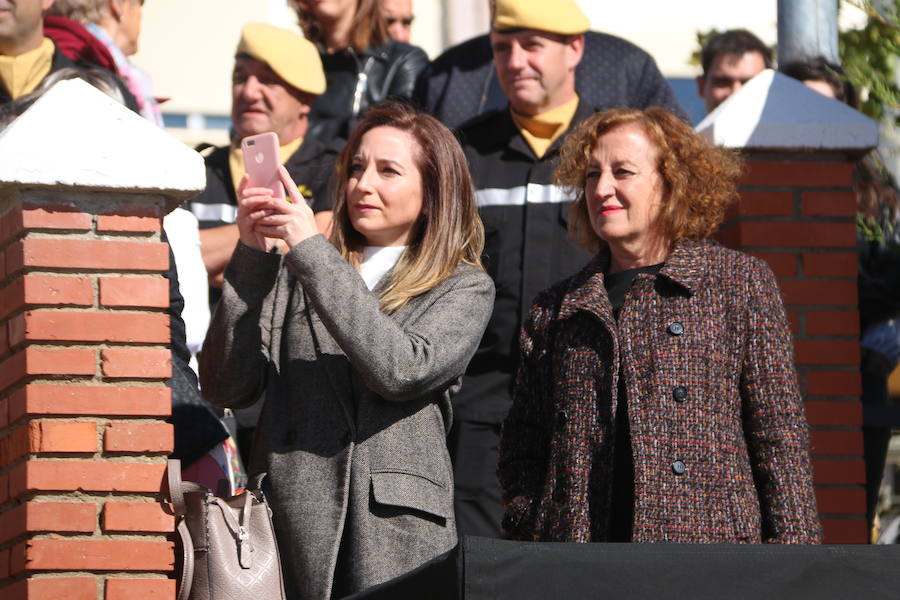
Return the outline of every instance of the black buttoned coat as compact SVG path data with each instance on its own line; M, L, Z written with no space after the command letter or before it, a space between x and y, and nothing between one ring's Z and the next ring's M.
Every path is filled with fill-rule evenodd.
M605 249L581 272L538 295L521 334L521 360L511 409L503 428L499 469L505 504L504 529L515 539L582 542L605 541L608 537L619 373L624 375L634 467L634 511L631 539L636 542L818 543L821 537L808 454L808 430L797 385L790 334L780 293L771 270L762 261L707 241L681 241L676 246L658 275L638 274L616 323L602 279L610 257Z

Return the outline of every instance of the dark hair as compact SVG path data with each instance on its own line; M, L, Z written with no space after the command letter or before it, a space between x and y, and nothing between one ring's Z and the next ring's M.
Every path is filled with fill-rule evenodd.
M722 32L717 32L710 36L701 51L701 62L704 76L707 75L709 69L717 56L723 54L733 54L741 56L749 52L757 52L762 55L766 68L772 68L773 62L773 54L771 49L754 34L744 29L735 29Z
M402 306L410 299L435 287L452 274L461 262L481 267L480 258L484 243L484 231L477 209L474 188L465 156L456 138L446 127L434 118L403 101L388 100L368 108L351 134L337 162L336 171L337 182L334 200L334 225L331 240L348 262L358 267L365 240L353 227L348 213L346 198L350 168L363 136L369 131L378 127L391 127L410 134L417 143L412 153L422 180L422 209L416 229L410 237L407 248L391 275L391 281L381 294L380 303L383 311L391 312Z
M823 81L830 86L836 99L854 108L858 108L858 99L855 88L846 78L844 71L840 66L830 63L823 57L819 56L805 61L794 61L781 66L780 71L784 74L802 82L811 81Z
M664 203L659 217L661 227L668 241L673 242L683 239L703 239L712 235L723 220L727 206L738 199L737 183L744 165L736 152L713 145L675 115L658 106L642 110L623 108L596 113L581 123L563 142L559 166L554 177L557 184L563 187L576 198L570 209L569 230L577 243L590 251L596 251L603 243L591 226L586 204L585 177L591 154L599 138L616 128L634 124L642 128L649 142L656 150L657 170L663 183Z
M350 45L357 53L382 44L390 39L387 30L387 25L381 10L380 0L357 0L357 5L349 36ZM294 8L298 16L298 20L305 37L314 43L324 43L324 36L320 25L304 0L289 0L289 5Z

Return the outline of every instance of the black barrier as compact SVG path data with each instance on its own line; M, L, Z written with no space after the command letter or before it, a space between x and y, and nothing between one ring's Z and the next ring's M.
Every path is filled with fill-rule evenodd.
M586 599L683 600L762 599L871 600L900 598L900 546L842 545L803 546L761 545L590 544L522 543L468 536L457 550L430 562L410 574L357 595L353 599L438 599L461 598L468 600Z

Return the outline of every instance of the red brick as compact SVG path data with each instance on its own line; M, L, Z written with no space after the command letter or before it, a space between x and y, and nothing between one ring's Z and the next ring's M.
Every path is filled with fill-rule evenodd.
M865 514L866 506L865 490L861 487L849 488L824 488L820 487L816 489L816 497L819 514Z
M38 305L59 306L91 306L93 302L93 292L91 280L86 277L78 277L58 275L27 274L9 283L0 293L0 319L20 309Z
M6 256L6 269L8 275L25 268L65 268L85 270L119 270L161 272L167 271L169 257L167 244L159 242L108 241L71 239L45 238L29 238L16 242L7 249Z
M163 313L103 312L45 310L27 311L11 320L10 339L11 346L26 341L120 342L125 343L168 343L170 339L169 330L169 316Z
M788 319L789 327L792 335L796 337L799 333L799 315L798 311L789 309L785 311Z
M803 272L806 277L843 277L855 279L858 273L858 255L854 252L810 252L802 254Z
M859 314L857 310L806 310L805 315L805 335L846 335L857 336L859 332Z
M42 577L38 576L18 581L7 588L9 595L5 600L97 600L97 579L93 577Z
M143 202L136 204L122 205L115 207L114 211L107 212L105 216L121 216L144 217L150 217L159 219L163 216L160 205Z
M0 392L27 376L50 375L94 375L96 371L96 353L90 349L60 348L29 347L10 356L0 364Z
M8 475L0 475L0 504L5 503L9 498L9 479Z
M126 216L116 215L99 215L97 219L97 232L103 232L160 233L160 218L154 217Z
M853 163L847 162L761 161L747 161L747 166L742 180L742 184L762 186L799 186L820 187L851 186L853 181L852 175Z
M741 216L790 216L794 214L794 207L793 194L789 192L751 191L742 191L740 194L741 198L737 205L737 213Z
M138 579L112 578L107 580L105 600L174 600L176 595L176 581L172 579Z
M741 249L740 231L737 224L727 224L715 232L715 238L719 243L728 248L737 249Z
M9 573L15 574L20 572L25 568L26 552L26 543L23 541L10 548L9 555Z
M28 423L30 446L30 452L35 453L64 452L80 453L84 452L93 453L97 452L97 431L95 422L83 421L73 422L45 420L36 420Z
M168 280L161 277L100 277L99 281L100 301L101 306L118 307L134 307L167 308L169 304L169 291Z
M822 519L822 524L824 532L824 543L829 544L865 544L869 543L869 532L867 524L864 518L858 519Z
M813 465L814 479L816 484L832 484L849 485L854 484L865 485L865 474L864 461L861 459L849 459L845 460L837 459L826 459L816 458L812 461Z
M16 206L6 214L2 241L18 235L27 230L74 231L89 231L92 226L93 216L89 214L81 212L72 206L60 205L41 205L30 204Z
M795 340L794 346L796 364L801 365L858 365L860 358L860 348L858 340Z
M842 396L857 396L861 394L861 383L858 369L839 371L806 371L807 395Z
M4 467L24 456L28 454L30 448L29 443L28 426L14 428L6 433L0 440L0 467Z
M86 539L75 540L64 539L37 539L26 542L24 570L54 570L71 571L76 570L131 571L171 571L174 567L174 550L172 542L156 541Z
M764 261L770 266L777 277L794 277L797 273L798 255L793 252L777 252L751 251L750 254Z
M8 328L6 323L2 323L0 326L0 358L7 354L9 350L8 333Z
M171 391L162 384L155 386L109 386L75 385L30 384L16 391L10 398L10 420L13 422L27 415L60 415L141 416L168 416L171 411Z
M160 578L154 579L139 579L112 578L107 579L105 600L175 600L176 594L176 581L172 579L164 579Z
M804 192L801 199L802 205L802 212L803 216L822 217L840 217L855 218L856 212L856 195L852 192Z
M840 281L820 280L783 280L779 282L786 305L856 306L858 301L857 285L855 280Z
M850 223L808 222L754 221L738 222L739 237L741 245L751 247L788 247L792 248L801 247L854 247L856 243L854 224Z
M93 533L97 528L97 506L93 503L61 502L29 502L18 506L0 515L0 544L24 534L36 532L66 532Z
M10 493L14 498L27 491L76 491L157 492L161 490L166 465L157 463L41 460L42 461L28 461L14 468L10 473Z
M111 378L159 379L167 379L171 377L171 352L164 348L109 348L101 351L102 369L104 377Z
M7 397L5 398L0 398L0 429L5 428L9 423L9 413L8 409L9 403L9 398Z
M171 424L160 422L113 422L106 425L104 435L104 450L110 452L139 452L150 453L161 452L170 453L174 448L174 432Z
M4 581L9 577L11 568L11 549L0 550L0 581Z
M104 505L103 514L103 527L105 531L128 532L150 532L169 533L174 531L175 519L171 509L166 505L155 502L108 502Z
M862 426L862 407L860 402L856 401L805 401L806 418L811 426Z
M862 434L861 430L849 431L821 430L813 430L811 437L811 453L820 456L862 456L863 451L862 438Z

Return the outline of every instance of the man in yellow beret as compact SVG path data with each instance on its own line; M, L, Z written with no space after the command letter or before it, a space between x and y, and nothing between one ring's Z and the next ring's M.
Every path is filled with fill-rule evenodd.
M214 149L205 156L207 188L189 204L200 225L201 251L209 278L211 307L219 300L223 278L223 274L238 240L238 231L235 221L237 206L237 188L244 174L240 142L246 136L275 131L279 139L281 160L316 214L316 219L324 231L330 225L331 203L327 184L337 155L337 148L311 139L305 140L311 103L326 90L325 78L318 52L313 44L294 32L263 23L250 23L244 27L236 52L232 78L232 140L230 145ZM248 449L254 419L237 411L238 415L238 437L243 455Z

